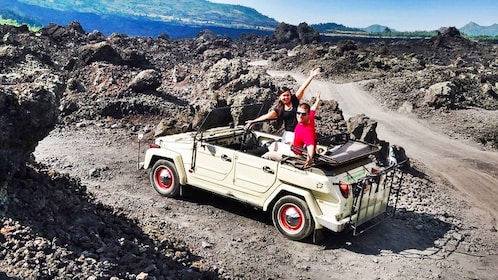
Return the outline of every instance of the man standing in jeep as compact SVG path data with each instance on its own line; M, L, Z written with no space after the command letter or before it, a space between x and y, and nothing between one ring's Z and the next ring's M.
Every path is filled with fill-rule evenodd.
M298 148L306 148L307 152L307 156L304 167L308 167L312 164L315 153L316 141L315 120L316 109L317 111L320 101L320 94L318 91L316 98L316 100L312 107L310 108L309 104L305 103L300 104L297 110L296 115L298 123L295 129L295 136L293 146L299 149L294 148L292 149L295 154L301 154L301 150Z

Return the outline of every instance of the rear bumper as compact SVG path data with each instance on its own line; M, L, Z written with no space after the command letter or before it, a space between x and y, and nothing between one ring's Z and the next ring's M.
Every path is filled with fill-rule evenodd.
M316 221L322 226L332 231L336 232L340 232L344 230L349 221L349 218L341 220L339 222L332 218L327 216L321 215L315 217Z

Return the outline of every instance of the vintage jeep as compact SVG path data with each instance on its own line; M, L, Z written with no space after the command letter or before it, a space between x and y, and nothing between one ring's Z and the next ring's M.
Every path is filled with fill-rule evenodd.
M274 161L260 157L272 141L280 141L280 137L260 130L244 128L245 121L261 114L261 104L247 106L236 106L217 108L210 112L197 131L158 137L146 152L144 161L138 164L140 168L150 169L150 182L159 194L169 197L180 196L182 187L186 185L204 190L248 204L264 211L271 211L271 217L276 228L289 239L296 240L305 239L318 229L326 228L335 232L352 229L355 236L394 212L403 174L400 169L400 163L385 165L379 163L380 147L350 139L341 135L342 141L333 140L338 136L321 137L313 166L304 169L304 160L300 157L286 157L281 161Z

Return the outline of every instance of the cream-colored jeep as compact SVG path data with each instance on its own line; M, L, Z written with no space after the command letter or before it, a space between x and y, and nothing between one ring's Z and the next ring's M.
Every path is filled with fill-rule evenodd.
M271 214L274 225L283 235L293 240L300 240L309 237L315 230L326 228L335 232L351 229L357 235L394 211L398 193L402 178L398 163L381 167L376 159L380 152L380 147L366 143L345 139L341 142L333 143L332 138L322 137L317 147L317 154L311 167L303 169L304 161L301 157L286 157L281 161L274 161L260 157L271 142L279 141L280 137L254 129L244 130L245 121L261 114L258 106L246 106L217 108L212 111L197 131L158 137L146 152L144 161L140 163L140 167L150 170L150 182L157 192L163 196L172 197L181 195L181 188L186 185L204 190L248 204Z

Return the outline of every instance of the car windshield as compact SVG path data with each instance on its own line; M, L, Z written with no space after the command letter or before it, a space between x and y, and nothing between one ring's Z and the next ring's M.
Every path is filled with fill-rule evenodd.
M264 106L261 102L256 104L244 105L239 105L220 107L215 108L208 113L204 120L198 128L197 133L199 133L211 128L231 126L234 127L240 125L244 125L247 120L251 120L256 118L262 114Z

